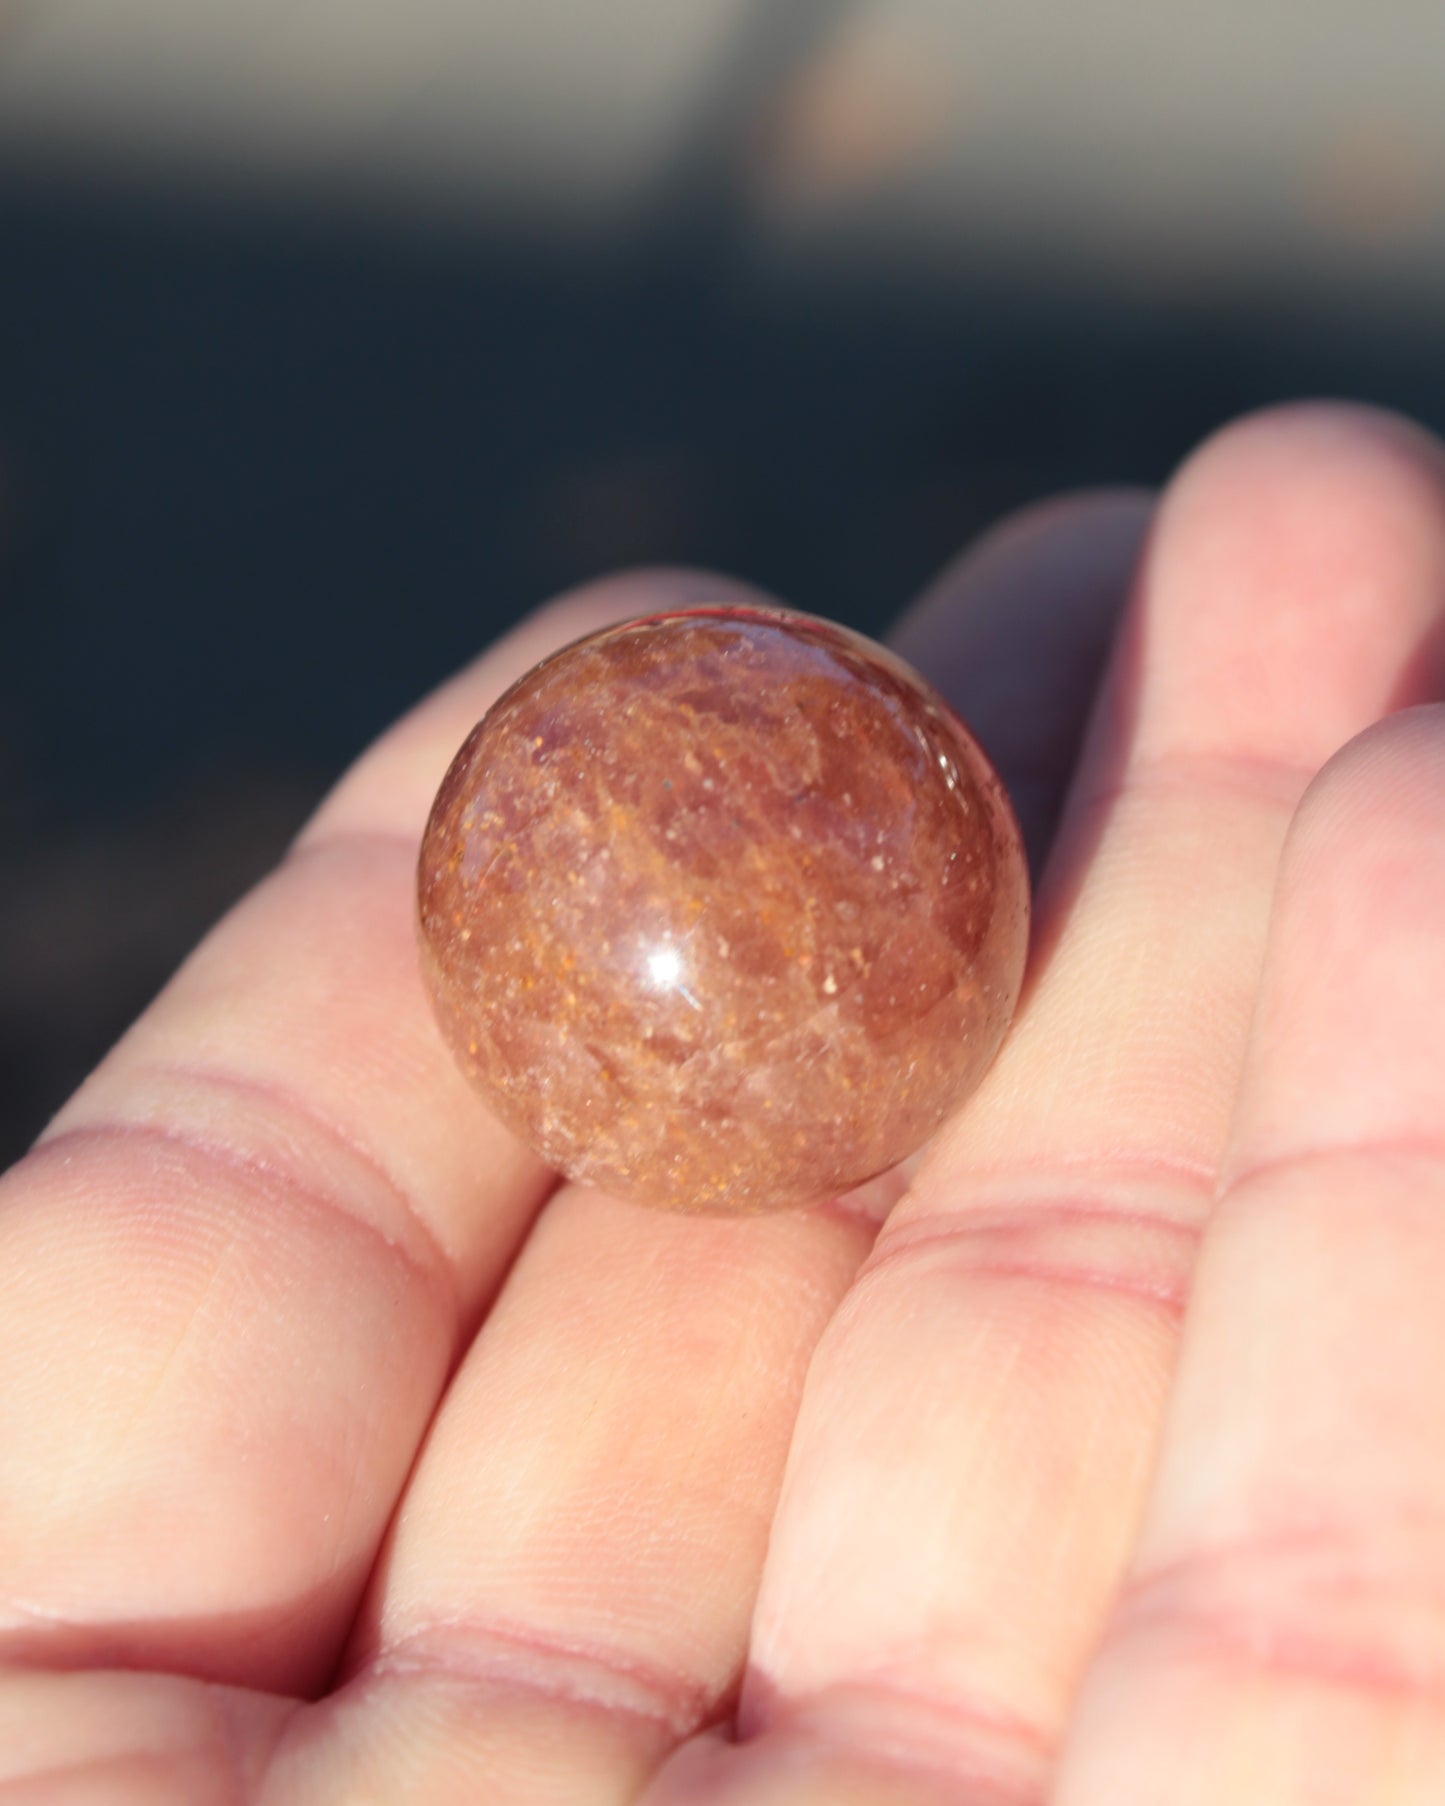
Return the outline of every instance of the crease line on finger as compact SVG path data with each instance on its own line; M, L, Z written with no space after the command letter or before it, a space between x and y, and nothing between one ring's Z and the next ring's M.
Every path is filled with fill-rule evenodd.
M617 1649L593 1642L560 1638L550 1632L499 1618L486 1621L436 1618L409 1629L343 1675L343 1686L360 1690L395 1678L442 1676L504 1691L519 1690L564 1706L577 1706L654 1724L675 1741L722 1721L731 1709L732 1697Z
M1260 1157L1236 1167L1226 1165L1220 1191L1220 1202L1242 1190L1281 1174L1358 1159L1363 1161L1396 1160L1436 1168L1445 1178L1445 1137L1396 1135L1390 1136L1368 1136L1286 1150Z
M969 1277L1011 1280L1074 1291L1118 1295L1178 1319L1184 1310L1204 1219L1186 1223L1172 1214L1073 1198L1044 1203L1038 1201L937 1215L903 1226L873 1253L854 1283L859 1293L884 1279L893 1280L922 1262Z
M899 1773L942 1779L995 1806L1041 1806L1057 1740L1050 1728L983 1698L935 1692L881 1673L865 1675L797 1701L769 1699L767 1681L750 1672L736 1742L745 1748L792 1740L844 1758L853 1750Z
M1398 1509L1385 1525L1373 1524L1369 1531L1314 1518L1201 1548L1133 1576L1121 1590L1105 1645L1116 1650L1140 1639L1169 1649L1169 1659L1245 1662L1252 1670L1384 1695L1425 1697L1445 1705L1445 1598L1422 1583L1419 1562L1398 1552L1402 1541L1413 1552L1438 1550L1445 1514L1432 1506ZM1384 1532L1389 1531L1394 1560L1381 1559ZM1407 1622L1424 1627L1422 1636L1401 1629Z
M1068 815L1091 814L1110 807L1124 797L1173 793L1241 795L1257 801L1273 801L1292 811L1319 769L1316 763L1258 754L1202 748L1147 755L1131 753L1123 769L1096 781L1081 777L1067 800Z
M455 1334L461 1307L454 1264L415 1205L381 1165L343 1136L336 1141L393 1203L404 1232L397 1234L346 1202L344 1189L298 1173L286 1164L202 1131L193 1124L124 1119L105 1116L49 1131L16 1171L32 1160L40 1167L52 1159L66 1162L76 1149L114 1144L162 1147L220 1169L244 1186L269 1192L275 1200L287 1202L353 1227L374 1240L416 1274L442 1289ZM242 1095L270 1095L270 1087L253 1087L248 1080L201 1071L191 1075ZM325 1125L299 1104L295 1113L313 1129L324 1130ZM157 1067L157 1073L175 1070Z
M932 1215L902 1226L869 1258L855 1281L855 1289L863 1289L898 1266L935 1256L949 1266L979 1277L1011 1278L1083 1291L1109 1292L1157 1306L1171 1316L1181 1316L1206 1211L1193 1223L1169 1213L1072 1196L1064 1200L1029 1202Z

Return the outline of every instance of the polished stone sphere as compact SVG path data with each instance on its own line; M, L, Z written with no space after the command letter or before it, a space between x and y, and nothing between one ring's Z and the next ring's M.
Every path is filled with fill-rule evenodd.
M423 977L453 1053L501 1120L561 1172L625 1198L685 1210L757 1211L826 1199L878 1174L917 1149L973 1089L998 1049L1017 999L1028 937L1028 879L1018 828L1003 788L974 739L937 695L893 654L852 632L808 616L758 608L714 607L638 619L592 634L544 660L498 701L463 744L443 781L426 827L418 871Z

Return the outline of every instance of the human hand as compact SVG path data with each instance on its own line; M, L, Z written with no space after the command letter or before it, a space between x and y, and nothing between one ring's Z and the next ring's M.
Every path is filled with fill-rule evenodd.
M715 578L619 577L534 618L386 735L341 782L282 867L229 915L0 1188L0 1802L293 1805L354 1800L641 1806L1217 1806L1438 1801L1444 1772L1445 1233L1441 1186L1445 712L1427 707L1445 684L1445 455L1414 428L1361 410L1313 408L1255 417L1210 441L1165 492L1131 586L1146 501L1114 494L1035 509L989 538L901 625L897 644L953 697L1001 765L1044 871L1021 1012L986 1083L908 1177L822 1209L740 1220L664 1216L562 1185L493 1124L453 1069L422 998L411 920L415 850L432 789L487 701L549 648L618 616L740 593ZM1074 748L1117 599L1131 594L1077 768Z

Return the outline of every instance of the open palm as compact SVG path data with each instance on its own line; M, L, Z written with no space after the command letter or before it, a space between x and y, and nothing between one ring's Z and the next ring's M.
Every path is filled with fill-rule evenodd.
M453 1069L420 990L412 921L415 850L430 798L454 748L499 689L554 646L610 619L741 594L725 580L673 572L619 577L542 612L388 733L340 783L281 868L229 915L0 1187L0 1803L293 1806L336 1801L644 1806L1212 1806L1437 1802L1445 1791L1445 720L1445 687L1445 458L1413 427L1359 409L1312 407L1254 417L1211 440L1162 496L1077 496L1010 521L948 572L895 638L967 715L1004 770L1042 869L1029 974L1016 1026L983 1087L916 1167L824 1208L734 1221L658 1215L555 1180L493 1122Z

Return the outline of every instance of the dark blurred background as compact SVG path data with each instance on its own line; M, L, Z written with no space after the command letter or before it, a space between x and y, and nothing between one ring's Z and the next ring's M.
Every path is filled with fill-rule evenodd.
M724 566L803 606L875 631L967 537L1007 508L1064 485L1160 480L1199 437L1237 411L1305 392L1345 393L1399 407L1445 430L1445 11L1432 0L1213 0L1163 9L1145 0L621 0L500 5L491 0L0 0L0 1158L13 1156L236 891L263 869L351 754L424 689L555 589L632 560Z

